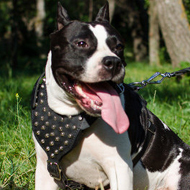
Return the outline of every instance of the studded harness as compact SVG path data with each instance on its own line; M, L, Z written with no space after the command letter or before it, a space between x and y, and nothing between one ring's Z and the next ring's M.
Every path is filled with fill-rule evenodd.
M44 72L37 81L33 90L32 107L32 127L33 133L38 142L44 150L48 157L47 164L47 168L50 174L55 180L62 189L83 189L82 185L71 180L68 180L64 174L64 172L59 163L63 157L65 155L71 151L83 137L83 130L84 130L92 125L92 123L98 118L87 115L84 111L78 115L70 116L56 114L48 105L47 100L46 84L45 83Z

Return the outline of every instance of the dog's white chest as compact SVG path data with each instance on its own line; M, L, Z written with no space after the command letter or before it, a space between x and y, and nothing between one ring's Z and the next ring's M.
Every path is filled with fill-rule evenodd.
M121 135L116 134L102 119L98 119L90 128L86 130L84 141L79 144L75 149L63 158L62 163L64 169L65 167L66 174L68 177L83 184L85 184L90 187L98 186L101 182L105 186L111 182L108 179L112 178L114 183L119 180L114 179L121 175L120 179L122 180L122 176L126 176L129 171L129 165L133 166L132 163L128 163L130 159L129 160L130 152L130 142L126 142L128 136L127 132ZM116 187L120 184L115 184ZM102 134L103 131L107 133Z

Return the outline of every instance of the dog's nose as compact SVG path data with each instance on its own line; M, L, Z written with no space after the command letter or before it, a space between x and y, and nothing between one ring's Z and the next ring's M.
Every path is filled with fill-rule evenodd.
M122 65L120 64L122 64L120 59L116 57L112 56L106 56L108 57L104 57L102 62L104 67L107 71L114 71Z

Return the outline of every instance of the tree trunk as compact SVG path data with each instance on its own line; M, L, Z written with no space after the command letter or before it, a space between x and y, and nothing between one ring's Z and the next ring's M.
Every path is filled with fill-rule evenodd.
M90 0L89 3L89 22L93 21L92 20L93 14L93 0Z
M108 0L109 4L109 8L110 18L110 22L111 22L114 14L115 6L115 0Z
M150 3L149 8L149 61L150 65L160 65L159 51L160 45L159 25L158 21L158 17L156 8L156 4L154 0L150 0L149 3Z
M185 11L183 5L182 0L153 0L156 4L158 13L158 17L161 30L166 46L172 62L173 67L179 66L179 63L183 61L188 62L190 62L190 28Z
M45 4L44 0L37 0L36 8L37 12L35 26L35 31L38 39L39 39L40 41L43 36L43 29L44 23L43 25L44 21L43 23L45 16Z

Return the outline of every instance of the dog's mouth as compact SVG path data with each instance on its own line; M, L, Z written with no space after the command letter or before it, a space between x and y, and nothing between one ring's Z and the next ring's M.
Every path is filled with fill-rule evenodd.
M71 98L74 98L77 103L84 111L93 116L101 116L105 122L106 121L117 133L122 133L127 130L129 126L129 122L128 118L123 109L120 99L119 95L114 87L114 83L110 81L94 83L85 83L81 81L75 79L70 76L63 74L59 78L59 83L62 88L66 91Z

